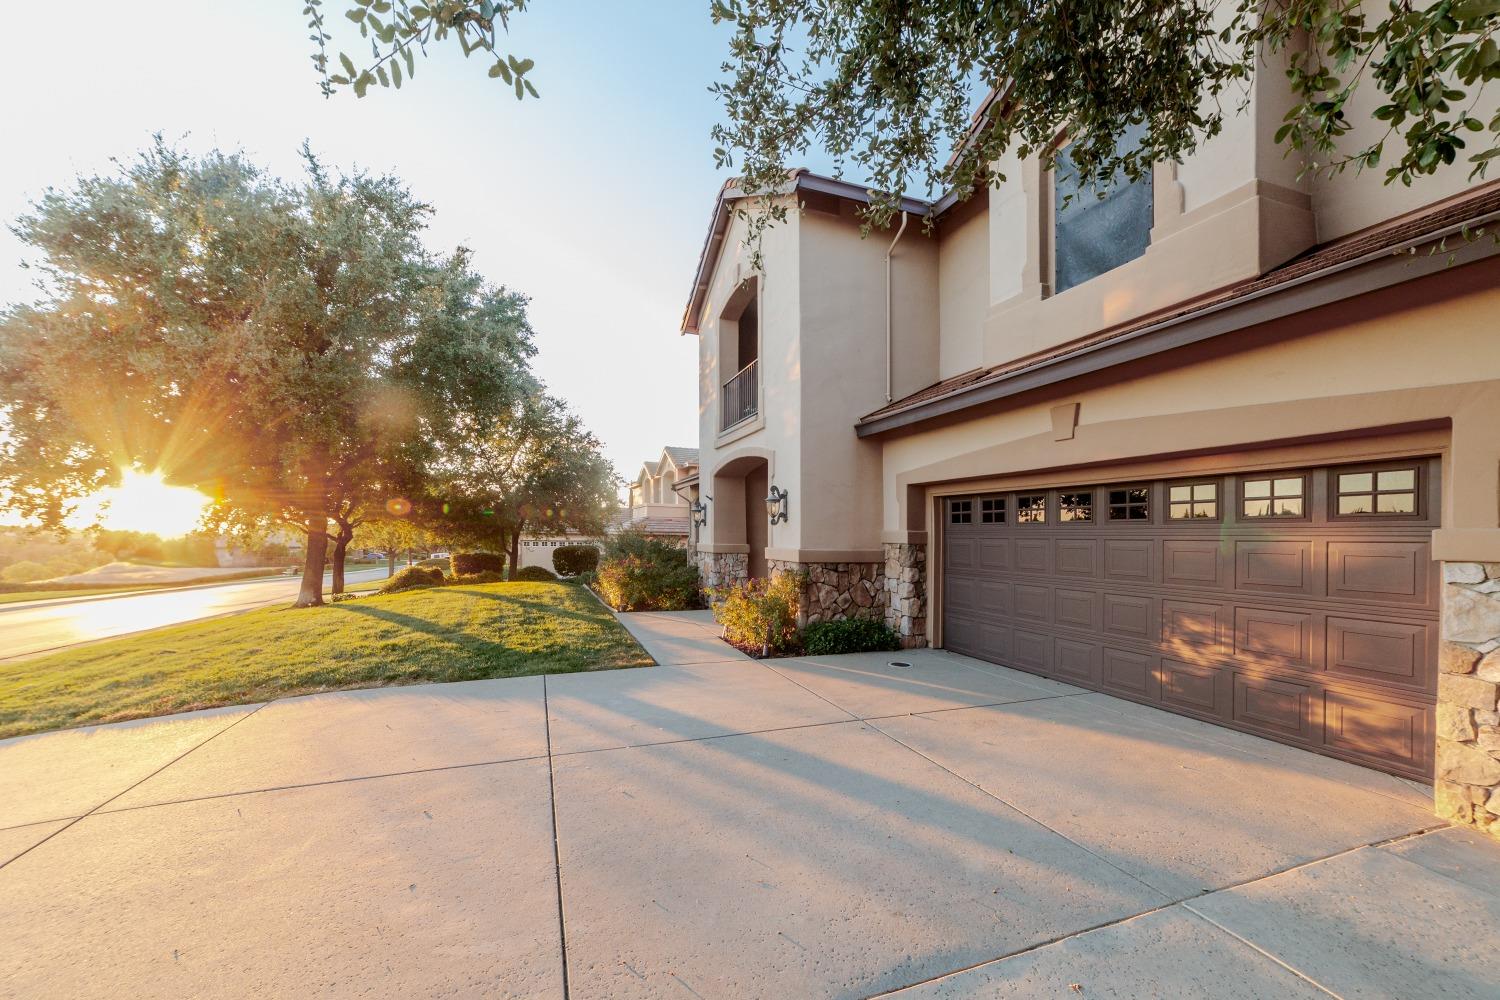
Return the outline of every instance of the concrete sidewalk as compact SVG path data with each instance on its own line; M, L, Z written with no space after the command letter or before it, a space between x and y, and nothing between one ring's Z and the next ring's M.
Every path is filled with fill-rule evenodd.
M313 995L569 997L1494 997L1500 989L1500 846L1441 824L1430 813L1430 790L1399 779L941 651L874 654L754 662L723 644L705 613L621 616L660 667L346 692L0 742L0 997Z

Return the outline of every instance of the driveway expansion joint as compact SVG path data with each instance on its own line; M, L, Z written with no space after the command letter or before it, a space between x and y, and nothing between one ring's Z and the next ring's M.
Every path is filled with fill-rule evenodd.
M550 734L550 711L548 703L547 674L542 674L544 736L547 750L549 806L551 827L561 967L561 984L563 1000L568 1000L570 993L568 970L567 938L563 898L555 776L552 745Z

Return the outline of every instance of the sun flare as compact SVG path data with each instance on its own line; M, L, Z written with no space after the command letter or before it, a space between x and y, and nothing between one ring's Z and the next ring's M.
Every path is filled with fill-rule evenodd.
M166 484L159 473L131 469L123 471L120 485L102 489L87 499L79 509L77 519L88 524L97 524L106 529L152 533L164 538L180 537L196 529L203 514L213 500L195 489Z

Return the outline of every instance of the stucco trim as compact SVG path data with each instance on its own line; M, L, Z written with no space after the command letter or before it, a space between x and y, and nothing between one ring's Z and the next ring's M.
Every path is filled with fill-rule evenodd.
M923 545L928 544L929 534L926 530L887 531L882 532L881 538L882 543L889 544Z
M1445 562L1500 562L1500 528L1438 528L1432 532L1432 556L1434 560Z
M876 563L884 561L884 554L882 549L815 549L793 548L767 548L765 553L768 560L804 563Z
M700 543L696 547L697 552L708 554L749 554L750 546L744 543Z

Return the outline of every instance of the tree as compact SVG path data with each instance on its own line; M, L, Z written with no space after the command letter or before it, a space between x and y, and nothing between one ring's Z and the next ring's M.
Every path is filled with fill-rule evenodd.
M12 511L57 530L77 501L136 464L216 497L211 523L244 537L278 524L294 526L308 537L299 606L320 604L330 522L338 524L335 557L348 545L345 530L389 491L416 483L438 439L456 427L484 429L520 383L532 350L522 297L487 286L469 267L467 251L435 260L419 241L429 209L393 177L331 177L309 152L306 180L294 187L269 178L239 157L217 153L191 160L158 142L116 176L85 178L70 192L49 191L15 229L41 255L46 299L0 316L0 413L9 431L0 445L0 496Z
M937 188L965 196L993 180L992 166L1006 151L1052 159L1058 134L1068 131L1070 160L1085 185L1105 187L1120 173L1136 178L1157 161L1178 160L1217 133L1239 102L1228 99L1249 80L1264 55L1288 50L1294 99L1276 140L1307 157L1310 169L1329 172L1377 166L1398 142L1386 179L1405 183L1455 162L1468 133L1488 132L1486 146L1468 158L1476 175L1499 153L1500 114L1484 122L1471 111L1486 85L1500 73L1494 32L1500 25L1500 0L1442 0L1426 9L1398 0L1382 16L1370 16L1357 0L1276 0L1227 6L1193 0L1087 0L1083 3L971 2L967 0L801 0L713 0L713 19L735 26L725 78L712 87L723 103L725 119L713 131L720 166L739 165L748 192L776 191L793 161L816 143L866 176L877 195L866 221L883 227L899 209L902 192ZM1352 128L1345 109L1361 87L1374 87L1385 101L1374 115L1389 126L1387 137L1359 149L1340 152L1338 140ZM977 122L970 118L981 98L993 91ZM752 236L768 223L762 212Z
M808 149L821 145L842 169L852 164L876 194L866 222L884 227L908 191L954 190L963 198L990 181L993 164L1007 151L1051 159L1059 132L1068 130L1071 160L1084 186L1107 186L1119 173L1134 178L1158 161L1178 160L1221 131L1224 118L1265 55L1287 52L1293 104L1277 137L1319 172L1373 168L1388 160L1386 183L1437 172L1465 154L1475 177L1500 153L1500 112L1484 120L1475 111L1486 85L1500 75L1500 0L1395 0L1380 9L1354 0L1243 0L1234 6L1201 0L1106 0L1045 4L1008 0L711 0L711 18L734 28L723 78L711 87L723 103L724 119L713 130L718 165L739 168L745 191L774 192ZM398 86L430 43L495 58L489 74L522 94L536 92L524 77L533 63L494 51L498 36L526 6L524 0L441 0L422 6L383 0L347 0L340 6L372 48L364 69L341 53L342 73L329 74L321 0L309 0L308 14L325 94L342 84L362 96L372 83ZM1352 129L1347 110L1357 91L1372 86L1382 98L1374 116L1389 127L1384 137L1357 149L1342 150L1338 141ZM753 217L752 240L787 209L778 205Z
M425 533L406 517L388 513L384 516L376 517L361 522L355 526L352 543L362 548L373 548L386 552L388 574L394 574L397 551L426 544Z
M600 442L563 403L547 395L538 383L491 428L453 441L437 465L432 481L434 492L419 508L418 515L434 534L446 541L508 554L510 578L518 567L520 538L523 533L559 534L569 530L600 533L615 502L617 483L612 467L603 456Z
M403 0L354 0L342 4L345 18L357 25L361 39L369 42L372 55L359 66L347 53L339 52L339 71L330 72L327 44L333 40L324 17L321 0L306 0L304 11L316 50L312 58L325 96L331 96L337 86L351 89L362 99L371 85L400 88L405 79L415 75L416 52L426 55L430 46L458 47L466 58L477 51L487 60L493 58L487 75L513 88L517 99L540 96L526 74L535 66L533 61L496 51L499 32L508 30L510 17L525 10L528 0L429 0L424 4L410 4Z

